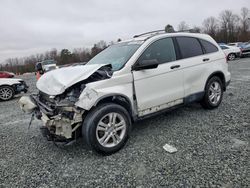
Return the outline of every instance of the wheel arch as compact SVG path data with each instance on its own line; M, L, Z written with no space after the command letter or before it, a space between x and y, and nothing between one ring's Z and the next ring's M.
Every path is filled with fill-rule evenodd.
M126 109L131 117L132 121L134 119L135 115L132 104L129 98L129 97L126 96L122 94L107 94L109 95L105 95L101 97L97 100L93 106L94 107L100 104L111 102L122 106Z
M223 86L223 91L226 91L226 82L224 73L220 71L215 71L217 72L214 72L211 74L210 75L206 81L206 83L204 89L205 91L205 88L208 82L212 77L216 76L220 78L222 82Z
M4 85L0 85L0 87L6 87L4 86L10 87L14 90L15 90L15 86L14 85L2 84Z

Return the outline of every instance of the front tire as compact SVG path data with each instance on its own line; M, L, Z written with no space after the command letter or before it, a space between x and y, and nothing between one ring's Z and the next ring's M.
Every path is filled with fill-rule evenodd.
M205 89L205 94L202 101L201 102L202 107L204 107L206 109L212 109L217 108L220 104L222 100L223 96L223 87L222 82L220 78L216 76L215 76L211 78L210 78L207 83Z
M84 121L82 127L82 134L84 140L90 148L96 152L101 154L108 155L116 152L122 148L126 144L129 134L131 127L131 120L129 114L126 109L119 105L111 103L105 103L107 104L102 104L98 106L89 112Z
M13 98L14 97L14 93L15 93L13 88L9 86L1 86L0 89L0 100L5 101L7 101Z

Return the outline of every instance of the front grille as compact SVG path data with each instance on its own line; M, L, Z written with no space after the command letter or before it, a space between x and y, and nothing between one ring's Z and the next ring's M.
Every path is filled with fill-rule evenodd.
M40 91L39 94L39 101L45 105L52 109L55 109L56 104L54 100L55 99L51 99L50 96Z

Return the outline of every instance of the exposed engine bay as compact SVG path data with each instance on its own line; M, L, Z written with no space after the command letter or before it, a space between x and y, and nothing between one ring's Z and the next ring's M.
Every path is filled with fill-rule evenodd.
M43 121L44 125L41 129L43 135L49 139L47 140L61 141L65 141L74 139L80 135L79 127L81 127L83 119L84 113L87 110L75 105L78 100L80 96L86 88L86 85L89 83L111 78L112 74L113 74L111 64L102 66L87 78L76 83L69 87L62 93L58 95L50 95L40 90L38 94L33 94L29 96L25 96L20 99L19 102L22 110L27 113L31 113L38 119ZM52 73L55 71L52 71L46 74Z

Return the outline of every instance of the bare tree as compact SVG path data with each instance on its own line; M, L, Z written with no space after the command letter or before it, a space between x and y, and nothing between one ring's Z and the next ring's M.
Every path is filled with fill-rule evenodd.
M207 18L204 20L202 26L203 24L203 32L207 34L208 34L214 38L216 38L216 34L218 30L218 20L214 17L211 17Z
M223 38L225 42L233 42L238 39L237 34L238 36L239 26L238 22L239 20L239 16L235 14L230 10L224 10L220 15L221 31Z
M184 21L180 22L180 24L178 26L178 31L182 31L189 30L189 28L188 24Z
M250 12L248 8L244 7L241 10L240 25L240 37L239 37L241 41L244 41L248 39L248 35L249 35L248 31L250 26Z

